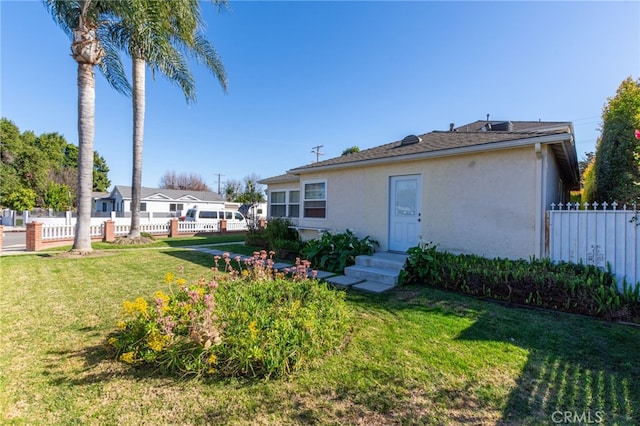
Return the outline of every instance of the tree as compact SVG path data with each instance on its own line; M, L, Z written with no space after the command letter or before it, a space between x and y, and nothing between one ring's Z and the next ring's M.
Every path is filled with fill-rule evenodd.
M637 158L640 153L640 147L634 135L635 129L640 128L640 80L635 81L630 76L619 85L615 96L609 99L603 110L602 118L603 122L602 131L596 147L596 153L594 167L594 188L592 198L587 201L628 203L633 202L640 196L640 187L636 184L640 179L640 168Z
M72 251L83 253L91 252L90 224L92 200L91 192L93 184L95 117L95 81L94 68L98 65L111 86L122 93L129 94L130 88L117 53L111 46L108 40L101 37L101 30L106 22L125 6L125 2L113 0L44 0L45 5L56 22L72 39L71 47L72 57L78 64L77 75L78 97L78 187L77 200L78 210L75 235Z
M35 206L36 192L29 188L22 187L3 198L3 204L12 210L24 211L25 210L32 210Z
M354 146L347 148L343 151L341 155L343 156L348 154L360 152L359 146L358 148L357 146Z
M65 185L61 185L54 182L50 181L47 187L44 197L44 207L53 209L59 211L61 211L67 208L70 208L70 192L69 188Z
M145 109L145 70L147 65L154 73L159 72L181 88L188 103L196 100L195 84L186 61L190 57L203 64L217 77L222 86L226 91L226 77L223 66L212 44L205 39L201 31L203 24L198 0L176 0L170 1L144 0L131 2L131 7L122 10L119 21L110 27L110 32L113 43L129 54L132 59L133 85L133 158L132 177L131 224L129 238L140 238L140 200L142 176L142 157ZM216 1L220 6L225 1Z
M257 175L253 174L245 177L245 187L244 192L237 197L237 201L247 205L249 213L247 219L252 220L256 218L255 208L256 208L258 204L266 201L264 193L264 186L258 183L259 179ZM248 223L253 227L255 227L256 223Z
M78 147L67 142L63 135L56 133L44 133L38 136L28 130L21 133L17 126L7 118L1 118L0 123L0 137L2 141L0 152L2 162L0 168L0 198L24 188L33 190L35 194L35 207L50 207L50 184L54 183L66 187L64 207L71 207L76 197L77 187ZM104 158L94 151L93 191L105 191L110 184L108 177L109 169Z
M243 189L242 186L242 182L238 180L233 179L229 179L226 183L223 191L225 200L228 201L237 201L241 194Z
M112 183L108 177L109 168L106 161L103 157L99 155L97 151L94 151L93 181L92 190L98 192L105 192Z
M161 177L159 188L171 189L175 189L195 191L210 191L210 189L204 180L200 175L193 173L189 175L182 173L177 175L175 171L165 172L165 175Z
M592 202L595 198L595 192L596 188L595 183L595 172L594 174L595 157L589 162L581 176L582 184L582 192L581 201L584 205L585 202Z

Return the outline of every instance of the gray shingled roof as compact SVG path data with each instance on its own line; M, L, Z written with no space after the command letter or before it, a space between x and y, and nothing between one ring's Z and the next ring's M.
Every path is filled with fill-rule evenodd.
M488 124L495 126L504 123L512 123L512 132L539 132L554 128L571 126L571 122L553 122L531 121L518 121L492 120L488 121L484 120L480 120L470 123L455 128L455 131L462 132L481 132L483 127L484 127Z
M436 131L420 135L420 142L403 146L402 141L398 141L353 153L306 165L288 171L293 174L324 166L345 165L366 161L392 158L473 146L487 145L500 142L514 141L548 135L567 133L569 123L514 122L514 128L523 129L528 128L532 131L480 131L476 130L452 131ZM475 128L475 124L481 122L476 122L463 127L470 129ZM525 127L525 123L538 124L540 126L531 126Z
M164 195L172 200L178 200L186 196L190 196L202 201L224 201L223 197L216 193L209 191L197 191L181 190L169 189L151 188L141 187L141 199L144 199L159 193ZM125 199L131 198L131 187L118 185L114 187L114 192L116 188Z
M296 182L300 181L298 176L293 174L286 173L284 174L267 178L259 180L258 183L263 184L285 183L286 182Z

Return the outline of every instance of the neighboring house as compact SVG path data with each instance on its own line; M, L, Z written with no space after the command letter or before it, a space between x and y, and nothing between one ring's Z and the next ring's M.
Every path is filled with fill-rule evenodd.
M420 240L437 244L440 249L458 253L472 253L490 257L523 258L544 256L545 211L552 202L567 202L570 190L579 189L579 176L573 126L568 122L526 122L478 121L446 131L436 131L418 136L412 135L398 141L289 170L286 174L261 180L267 187L269 217L289 217L305 239L312 238L325 231L336 233L351 229L360 237L369 236L380 243L380 250L402 252L419 244Z
M237 210L240 204L236 203L226 202L221 195L210 191L197 191L166 189L148 188L142 187L141 192L141 211L169 217L178 217L184 215L189 208L197 207L202 208L212 206L229 210ZM108 196L94 198L94 211L99 212L115 212L124 214L131 211L131 186L116 185Z

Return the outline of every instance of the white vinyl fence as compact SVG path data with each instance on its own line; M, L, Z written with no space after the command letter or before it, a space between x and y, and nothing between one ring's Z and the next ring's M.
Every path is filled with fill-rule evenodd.
M617 277L619 289L622 290L622 283L625 278L628 284L637 284L640 280L640 246L638 212L635 206L628 207L624 205L621 210L616 202L609 204L603 202L601 206L596 203L584 205L581 211L579 203L553 204L548 212L548 255L552 261L562 261L595 265L604 269L610 264L612 271Z

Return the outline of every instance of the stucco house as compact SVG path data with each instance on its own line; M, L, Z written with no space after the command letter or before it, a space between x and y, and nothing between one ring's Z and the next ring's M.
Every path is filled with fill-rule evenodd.
M579 176L573 125L568 122L498 121L483 120L456 127L452 123L448 131L435 131L417 136L412 134L401 140L292 169L281 175L261 180L267 187L269 217L290 217L304 239L313 238L325 231L338 233L350 228L359 237L369 236L380 243L380 251L403 252L423 241L436 243L440 249L458 253L471 253L490 257L523 258L544 256L545 212L551 203L568 202L569 191L579 189Z
M188 209L197 206L201 208L210 206L218 208L237 210L240 205L239 203L226 202L222 196L210 191L197 191L151 188L142 187L141 192L141 211L151 213L157 216L176 217L182 216ZM131 186L116 185L107 196L102 196L94 198L94 208L97 213L105 212L109 213L113 211L123 214L131 211Z

